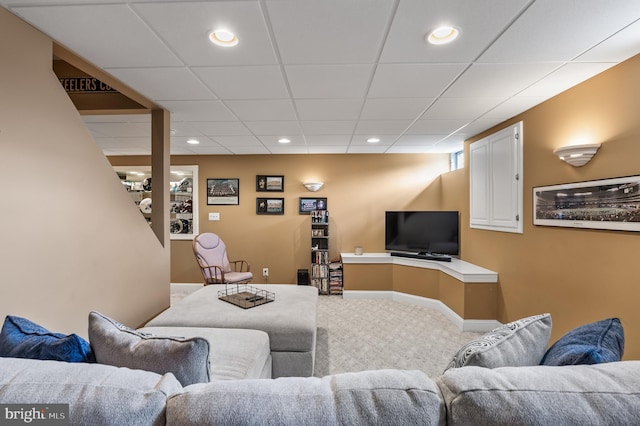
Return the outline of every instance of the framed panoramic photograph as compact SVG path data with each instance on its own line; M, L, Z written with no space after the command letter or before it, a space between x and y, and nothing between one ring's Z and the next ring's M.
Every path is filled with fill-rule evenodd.
M282 175L271 176L267 175L256 175L256 192L284 192L284 176Z
M307 214L314 210L327 210L327 198L312 198L300 197L299 202L299 213L303 214Z
M640 176L625 177L565 184L533 188L533 209L534 225L539 225L627 231L640 231Z
M256 214L271 215L284 215L284 198L256 198Z
M239 179L235 178L209 178L207 181L207 205L239 205Z

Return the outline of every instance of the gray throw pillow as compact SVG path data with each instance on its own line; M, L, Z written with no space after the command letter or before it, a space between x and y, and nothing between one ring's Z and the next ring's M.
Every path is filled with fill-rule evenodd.
M509 323L495 329L463 346L455 355L446 369L468 366L476 366L489 368L530 366L539 364L546 351L551 332L551 315L547 313L525 318Z
M123 325L116 321L96 312L91 312L89 316L89 340L98 363L150 371L161 374L172 373L183 386L197 383L210 382L209 356L210 349L208 340L198 337L192 338L164 337L141 333Z

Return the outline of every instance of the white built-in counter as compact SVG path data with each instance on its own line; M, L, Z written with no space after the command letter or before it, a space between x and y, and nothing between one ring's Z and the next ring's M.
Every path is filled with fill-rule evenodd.
M365 253L361 255L357 255L353 253L341 253L342 260L343 264L388 264L401 265L420 268L439 270L464 283L494 283L498 281L498 273L456 258L452 258L451 262L447 262L412 258L397 256L392 256L388 253Z

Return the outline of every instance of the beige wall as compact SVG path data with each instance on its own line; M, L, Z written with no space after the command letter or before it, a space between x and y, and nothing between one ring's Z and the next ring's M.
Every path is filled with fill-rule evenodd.
M640 279L635 268L640 248L640 234L631 232L592 230L534 226L532 214L532 187L640 174L640 121L638 117L640 105L640 55L627 61L486 133L492 132L520 120L524 120L524 233L520 235L464 228L462 232L463 257L467 260L498 272L500 284L499 303L499 321L509 321L534 313L551 312L553 320L552 342L574 326L612 316L620 317L626 333L626 359L640 358L640 310L636 307L640 296ZM586 143L602 143L601 149L589 164L576 168L562 162L552 153L553 149L569 143L578 136L590 136ZM468 169L464 169L464 180L444 179L443 194L462 193L468 201ZM463 209L463 223L469 224L468 202Z
M396 209L437 209L440 203L440 174L449 170L449 154L427 155L342 155L172 156L172 165L199 165L200 232L214 232L219 234L227 244L230 258L249 260L255 276L254 283L264 282L261 272L264 266L270 269L269 283L295 283L297 269L310 267L310 217L298 213L299 197L326 197L330 218L330 249L332 258L339 258L340 251L352 252L357 244L370 252L384 252L384 211ZM201 282L201 276L191 249L191 241L172 241L171 282ZM206 178L240 178L240 204L236 206L207 206L206 201ZM285 198L285 215L256 215L256 196ZM285 192L255 192L256 174L284 175ZM149 159L137 157L110 157L112 165L145 165ZM306 190L301 182L317 180L325 182L324 188L314 194ZM219 222L208 221L208 212L219 212L222 218Z
M8 314L27 317L55 331L87 335L87 318L90 310L98 310L130 326L137 326L169 305L169 250L162 247L122 188L110 165L91 137L75 109L52 71L52 41L5 10L0 8L0 165L4 182L0 206L0 223L4 224L0 241L0 318Z

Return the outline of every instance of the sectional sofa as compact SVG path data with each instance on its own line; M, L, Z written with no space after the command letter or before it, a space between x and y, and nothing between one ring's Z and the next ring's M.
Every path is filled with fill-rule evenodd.
M34 333L35 327L6 320L0 335L0 416L26 416L30 413L44 413L55 404L67 404L69 424L124 425L413 425L633 425L640 419L640 361L620 361L625 341L620 320L613 318L576 328L548 347L551 325L550 314L537 315L506 324L460 348L443 374L432 379L420 371L380 370L337 374L324 377L270 377L271 356L268 332L258 330L201 328L191 326L133 330L95 311L89 318L90 355L78 337ZM35 345L27 340L35 334L64 343L64 349L80 347L79 353L87 356L84 362L17 358L11 348L23 346L21 340L24 334L32 354ZM19 339L12 339L11 324L21 327ZM171 333L167 335L148 334L151 330Z

